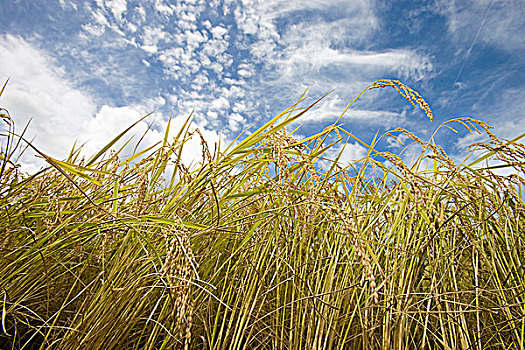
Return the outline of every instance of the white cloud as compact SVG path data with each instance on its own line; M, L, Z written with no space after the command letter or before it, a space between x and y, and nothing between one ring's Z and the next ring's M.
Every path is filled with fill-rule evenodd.
M408 140L409 139L407 135L403 134L397 134L395 138L391 136L387 137L386 141L389 147L390 148L399 149L405 146Z
M359 70L364 74L367 70L371 73L376 73L380 71L387 73L395 72L402 77L411 77L416 79L420 79L424 77L426 73L432 69L432 65L429 59L412 51L406 50L389 50L384 52L338 50L333 49L326 46L319 42L317 47L303 47L298 49L290 50L289 54L284 59L276 61L276 65L282 68L279 70L286 75L304 74L308 72L319 72L320 69L326 67L337 67L342 70Z
M198 74L193 81L196 84L200 86L204 85L210 82L207 76L203 74Z
M146 13L143 7L139 6L138 5L135 9L135 11L139 17L141 21L145 21L146 19ZM140 24L139 22L138 24Z
M89 23L82 25L82 29L86 32L93 36L99 36L105 33L106 27L110 26L104 15L101 11L94 11L92 15L93 21L93 23Z
M310 77L324 68L336 69L346 76L351 76L360 80L369 80L379 74L388 75L396 74L403 78L408 77L420 80L432 70L432 64L429 58L412 50L406 49L387 49L380 51L365 50L356 48L368 40L379 28L377 24L378 20L369 6L362 5L354 7L356 13L349 13L345 18L332 21L320 20L312 22L302 21L287 28L282 35L282 42L285 46L281 50L282 54L271 57L269 64L277 68L279 72L288 78L304 76ZM317 78L325 80L321 75Z
M240 102L236 102L234 105L232 110L235 112L240 113L245 112L247 108L246 105Z
M406 111L400 113L395 112L359 109L350 108L343 116L339 123L343 124L356 123L360 125L364 124L369 125L378 125L390 128L394 125L401 125L406 119ZM293 125L315 123L331 123L340 117L346 106L346 102L338 94L334 93L327 97L307 113L300 117Z
M150 54L156 54L158 50L157 45L160 41L165 39L168 35L168 33L159 28L148 26L146 26L143 33L141 37L143 44L139 47Z
M226 98L221 96L222 97L220 97L216 99L211 102L211 107L216 110L224 110L230 107L230 103L229 102Z
M124 13L126 12L127 8L127 1L125 0L106 0L105 4L107 8L109 8L112 13L117 20L121 20Z
M338 162L339 166L345 167L351 164L364 158L367 153L367 149L360 144L356 143L347 142L346 144L337 145L328 150L324 157L331 159L335 159L340 153L341 155Z
M203 45L202 54L208 56L208 60L210 58L214 58L218 59L221 55L225 53L229 45L230 44L226 41L222 39L220 40L213 39L211 40L207 40Z
M104 104L99 108L91 95L75 87L65 76L63 70L55 66L54 60L44 52L21 38L8 35L0 39L0 78L4 79L10 76L10 81L0 100L1 106L9 111L20 131L30 118L33 118L25 138L30 140L34 138L33 144L39 149L50 156L61 159L65 158L76 140L78 145L85 143L84 150L85 155L93 154L126 128L145 114L163 106L167 100L159 96L145 100L139 105L124 107L115 107ZM147 134L143 145L150 145L162 139L164 129L168 124L161 118L155 121L155 129ZM31 172L41 167L43 162L28 152L21 160L24 170ZM194 148L201 142L197 140L189 143L184 155L184 161L191 162L196 154ZM199 127L206 139L212 143L218 140L219 136L216 132L207 130L196 122L194 127ZM143 135L153 118L146 120L136 126L129 135ZM185 121L186 116L181 116L172 122L173 134Z
M245 120L241 115L237 113L233 113L228 116L228 124L232 131L239 131L240 127L245 121Z
M109 24L109 23L102 11L98 10L93 12L92 17L95 23L101 26L108 26Z
M155 9L161 13L167 16L171 16L174 12L174 6L166 4L163 1L157 0L155 2Z
M371 10L372 1L366 0L354 0L352 1L344 0L282 0L280 1L274 1L275 7L281 8L283 12L289 12L293 11L310 9L311 10L322 10L326 9L330 7L336 7L341 10L346 11L353 11L358 10L362 12L370 14Z
M250 71L245 69L241 69L237 71L238 75L242 77L247 78L251 77L254 74Z
M197 48L199 45L207 40L207 35L203 32L187 30L184 34L185 34L185 40L188 45L193 49Z
M213 111L208 111L206 114L208 118L210 118L212 120L217 120L218 116L218 113Z
M209 30L212 28L212 25L210 21L208 20L206 20L202 22L202 25Z
M71 83L61 77L63 73L54 66L51 58L21 38L8 35L0 39L0 74L3 78L10 77L10 81L2 98L2 105L9 110L20 130L32 117L31 125L27 138L31 139L36 136L34 144L45 152L63 157L73 144L73 137L83 134L79 121L87 120L96 111L96 105L91 97L74 88ZM26 159L27 162L34 166L41 162L33 158Z
M104 145L94 143L101 140L107 140L108 142L112 139L133 122L138 120L142 115L137 109L130 107L112 107L104 104L97 112L94 117L90 116L81 121L81 126L82 134L75 135L82 141L90 141L87 145L90 151L93 147L100 147ZM133 132L145 132L145 123L141 123Z
M288 0L261 1L255 0L243 0L241 5L236 6L234 11L237 25L244 34L254 35L259 39L252 46L254 50L261 54L256 48L263 45L270 56L277 44L285 44L289 47L292 42L300 42L305 43L313 41L320 41L328 37L329 41L336 40L344 40L365 41L379 26L379 22L374 12L373 2L369 1L323 0L294 1ZM304 20L290 26L285 33L275 25L275 20L288 16L291 12L310 9L326 13L329 9L334 10L341 14L346 14L343 19L330 21Z
M482 134L474 133L469 133L464 136L459 138L456 142L455 144L458 149L461 150L461 153L464 154L469 146L475 143L476 143L487 140L487 136ZM458 127L454 126L452 126L456 128Z
M228 33L228 30L225 28L221 26L216 26L211 29L211 31L214 37L217 38L221 39L222 38Z
M59 0L59 2L62 8L65 9L69 6L75 10L79 9L78 8L77 6L74 2L63 0Z
M228 88L224 86L221 90L222 95L227 98L230 99L232 98L237 99L245 97L245 90L242 88L238 86L233 85Z
M222 73L222 72L224 68L222 65L217 62L213 62L210 66L210 67L214 72L218 74Z
M365 157L367 153L367 149L361 145L357 143L347 143L344 147L344 148L341 155L340 162L345 163L350 163L361 159Z
M241 80L231 79L233 78L224 77L223 81L224 81L225 84L230 85L237 85L241 86L246 84L245 81Z

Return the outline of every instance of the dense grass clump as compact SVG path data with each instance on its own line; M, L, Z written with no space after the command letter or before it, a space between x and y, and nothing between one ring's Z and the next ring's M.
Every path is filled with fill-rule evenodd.
M388 135L405 134L422 152L407 164L400 155L375 150L378 139L367 145L368 155L347 168L328 156L348 133L338 123L307 139L298 140L284 129L308 110L294 105L242 140L215 152L203 142L201 164L189 169L181 162L181 153L189 137L200 137L187 123L176 136L125 159L111 149L120 135L94 156L84 160L76 150L63 162L42 154L50 167L33 175L23 175L11 160L15 147L25 147L11 128L3 137L0 182L0 282L1 322L0 349L454 349L523 348L525 340L524 295L525 208L522 194L525 147L516 141L499 140L485 124L468 118L454 120L473 131L488 132L491 142L475 146L486 152L471 164L455 164L431 138L427 143L404 129L392 130ZM392 87L431 118L431 110L418 93L395 80L374 82L368 89ZM491 168L478 168L488 157L499 159L499 166L514 169L512 176L497 176ZM12 121L5 109L2 118L12 126Z

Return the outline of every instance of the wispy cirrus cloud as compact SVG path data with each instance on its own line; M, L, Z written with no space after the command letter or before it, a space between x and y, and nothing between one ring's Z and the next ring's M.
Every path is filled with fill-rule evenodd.
M456 1L454 0L440 0L436 2L436 11L446 17L447 21L448 32L452 35L453 40L462 44L459 54L466 53L472 45L475 45L477 41L499 47L508 50L521 50L525 49L525 39L523 36L523 26L524 22L523 11L525 6L521 1L483 0Z

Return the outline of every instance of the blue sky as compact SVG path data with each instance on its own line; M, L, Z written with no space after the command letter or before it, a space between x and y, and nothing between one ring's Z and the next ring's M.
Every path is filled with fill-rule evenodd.
M60 1L0 0L0 81L11 79L0 105L8 109L20 128L31 117L30 134L39 148L58 158L64 157L75 141L86 142L85 151L92 152L146 112L155 112L135 130L140 135L152 121L155 129L147 137L148 143L159 139L170 116L177 127L195 109L195 124L210 142L231 140L251 124L264 122L296 101L307 87L311 101L334 89L318 108L306 115L299 133L305 135L318 132L337 118L351 99L374 80L385 78L401 80L422 94L433 108L435 119L431 124L421 110L416 110L392 90L373 90L364 95L342 119L347 129L368 142L375 133L402 126L425 138L430 136L440 123L457 116L472 116L495 126L495 133L509 139L525 131L525 2L509 0L433 1L298 0L134 1L130 0ZM437 138L454 157L462 158L467 144L479 140L477 136L443 130ZM348 160L361 156L365 149L351 143L344 154ZM30 169L37 169L41 164L37 158L26 156L22 162ZM385 142L384 148L400 149L393 143ZM198 139L189 148L199 148ZM188 155L201 153L191 149Z

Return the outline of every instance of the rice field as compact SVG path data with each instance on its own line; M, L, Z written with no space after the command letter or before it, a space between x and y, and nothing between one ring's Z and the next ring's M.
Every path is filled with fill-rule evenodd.
M2 136L0 183L0 257L1 349L438 349L525 349L525 208L523 200L525 148L520 139L500 140L485 123L469 118L454 119L442 125L487 134L489 142L473 145L478 157L458 164L431 138L426 140L400 127L367 143L335 123L313 136L301 139L288 129L314 106L302 107L299 101L251 133L220 149L210 148L188 121L173 138L167 135L159 144L125 157L114 146L132 133L132 126L91 156L83 157L80 149L73 149L67 159L60 160L39 151L38 146L21 139L7 110L0 111L8 129ZM371 84L364 92L375 88L395 91L432 120L432 112L426 101L414 90L398 81L382 80ZM381 138L403 135L421 153L407 162L402 155L377 150L376 144ZM12 155L27 146L47 161L48 167L34 175L23 174ZM367 148L367 155L348 166L328 155L349 137ZM202 162L190 169L181 160L183 149L191 137L202 139ZM486 166L487 159L497 160L497 166ZM500 169L510 170L507 176L497 175Z

